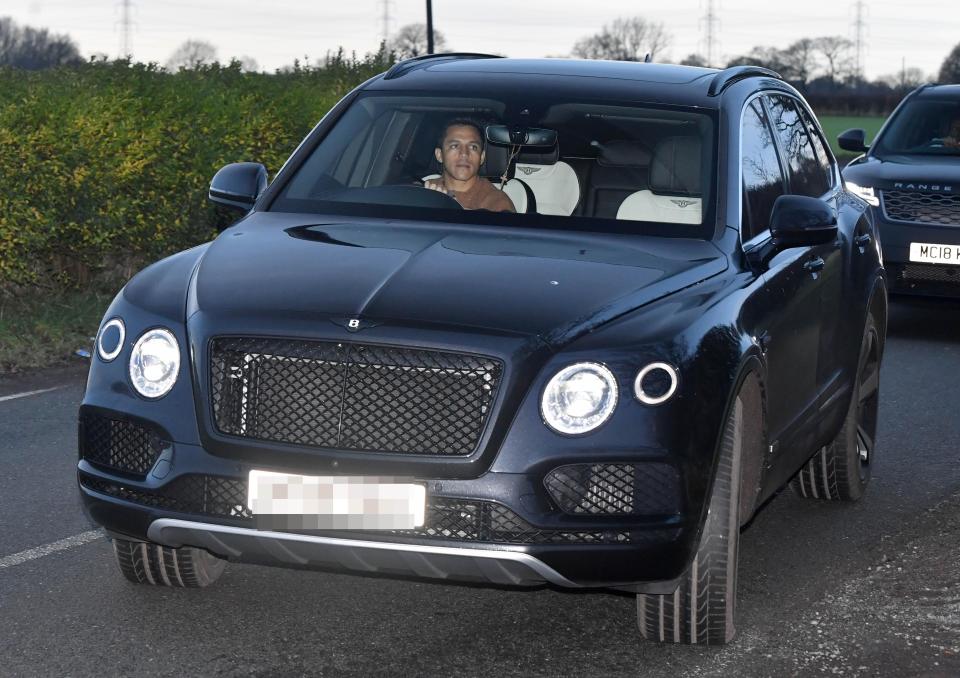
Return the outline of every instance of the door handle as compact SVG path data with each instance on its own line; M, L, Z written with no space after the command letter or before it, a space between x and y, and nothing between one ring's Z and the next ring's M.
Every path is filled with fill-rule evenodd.
M870 243L873 237L868 233L859 235L854 238L854 244L858 247L863 247Z
M812 273L821 271L824 268L825 264L824 260L819 256L815 258L810 260L809 260L803 264L803 268L807 271Z

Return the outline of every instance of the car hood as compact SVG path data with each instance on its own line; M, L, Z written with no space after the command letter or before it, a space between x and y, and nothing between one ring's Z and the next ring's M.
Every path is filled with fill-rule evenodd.
M888 189L896 188L949 193L960 195L960 164L957 157L890 155L882 159L870 156L866 156L854 161L843 170L844 179L865 186Z
M209 320L219 317L329 319L342 325L359 318L365 323L392 323L470 328L523 336L537 335L548 343L564 343L621 314L724 271L728 260L713 244L702 240L421 223L319 218L315 215L255 213L220 235L204 254L191 285L188 315L200 312Z

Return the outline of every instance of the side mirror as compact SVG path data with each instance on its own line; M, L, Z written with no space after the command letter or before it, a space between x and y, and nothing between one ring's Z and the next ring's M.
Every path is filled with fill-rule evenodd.
M777 251L793 247L810 246L829 243L836 239L838 230L836 213L833 208L823 201L812 197L793 195L781 195L775 202L772 210L770 228L771 235L774 246Z
M220 205L247 212L254 204L267 185L267 170L262 164L250 162L228 164L220 169L213 178L210 184L208 196L211 201Z
M837 142L841 149L853 152L860 153L867 151L869 147L865 143L865 130L857 128L847 130L837 136Z

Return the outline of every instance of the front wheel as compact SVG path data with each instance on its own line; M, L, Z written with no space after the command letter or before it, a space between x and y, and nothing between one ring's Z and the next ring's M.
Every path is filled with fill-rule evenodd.
M879 402L879 378L882 348L873 315L868 315L861 346L851 402L842 427L836 438L812 457L791 481L791 487L796 494L806 498L846 501L857 501L862 497L871 476L871 464L874 454Z
M672 643L722 645L730 641L735 636L734 614L735 610L739 536L740 474L743 445L743 400L738 395L725 424L716 477L700 542L690 568L673 594L637 594L637 610L640 632L646 639Z
M114 539L113 544L117 563L124 577L133 583L172 587L193 588L201 588L213 584L223 572L226 562L204 550L192 547L171 548L157 544Z

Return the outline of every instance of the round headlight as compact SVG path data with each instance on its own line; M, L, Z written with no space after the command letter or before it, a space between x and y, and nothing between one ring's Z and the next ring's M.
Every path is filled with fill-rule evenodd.
M122 349L125 338L125 328L124 324L120 318L113 318L105 323L98 334L96 342L98 355L103 361L108 362L113 360L118 356Z
M173 386L177 378L180 364L180 353L178 343L173 333L166 329L158 328L146 331L137 341L132 352L129 365L130 378L136 390L142 395L148 398L158 398L166 394Z
M662 362L654 362L641 369L634 382L634 393L637 399L646 405L658 405L667 401L676 393L679 383L679 376L677 370L672 365Z
M601 364L584 362L571 365L561 370L548 382L542 398L541 411L544 420L550 428L560 433L571 435L587 433L604 423L611 415L616 406L618 395L617 383L611 371Z

